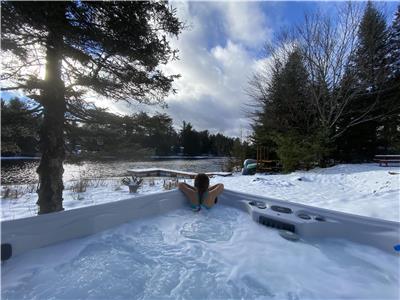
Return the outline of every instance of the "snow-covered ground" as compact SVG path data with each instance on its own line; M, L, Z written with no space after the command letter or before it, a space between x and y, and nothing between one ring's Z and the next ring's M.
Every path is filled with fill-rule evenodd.
M380 167L375 164L344 164L324 169L316 169L306 172L296 172L283 175L265 175L243 176L238 173L230 177L213 177L210 184L223 183L227 189L310 205L335 210L394 221L400 221L400 171L400 167ZM66 210L113 201L124 199L131 197L163 191L165 179L145 180L137 194L129 194L128 188L120 183L120 178L111 179L92 181L86 192L80 193L74 192L71 187L75 182L65 182L64 200L63 205ZM25 194L15 198L4 198L4 191L11 188L8 186L3 188L1 204L1 216L2 220L12 219L36 215L37 211L37 196L32 187L18 187L19 191L25 189ZM185 180L190 184L193 180Z

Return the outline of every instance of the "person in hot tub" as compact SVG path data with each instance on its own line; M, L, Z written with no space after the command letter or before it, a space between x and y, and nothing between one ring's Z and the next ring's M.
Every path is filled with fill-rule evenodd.
M217 197L223 192L224 188L224 184L217 184L209 187L209 179L207 175L203 173L200 173L196 175L194 182L194 187L188 184L184 183L179 183L178 188L188 197L191 206L194 211L199 211L203 207L209 209L217 203Z

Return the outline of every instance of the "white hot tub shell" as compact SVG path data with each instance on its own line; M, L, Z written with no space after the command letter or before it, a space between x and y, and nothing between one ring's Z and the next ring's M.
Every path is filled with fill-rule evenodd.
M71 239L83 237L138 219L162 214L175 209L188 206L185 196L178 190L136 197L114 202L43 215L1 222L2 246L11 247L12 257L28 251ZM400 254L393 248L400 243L400 223L345 213L274 199L225 190L218 200L222 204L235 207L248 213L254 221L273 228L282 229L296 233L302 240L328 238L338 238L375 247L395 255Z

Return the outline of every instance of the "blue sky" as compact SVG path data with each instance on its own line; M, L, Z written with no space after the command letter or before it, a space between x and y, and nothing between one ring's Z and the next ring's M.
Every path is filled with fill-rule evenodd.
M172 39L170 44L179 51L180 60L174 61L163 67L164 71L171 74L181 74L181 78L175 81L174 86L178 92L174 95L170 95L166 100L169 108L163 109L156 107L150 108L135 104L129 106L125 104L92 97L96 104L122 114L131 114L140 110L165 112L174 119L175 126L179 128L184 120L192 123L196 129L203 130L208 129L211 133L220 132L230 136L245 136L250 134L250 121L246 113L246 105L250 100L245 92L249 80L253 73L267 60L262 49L266 42L272 40L282 27L288 27L302 22L305 13L320 10L334 16L337 6L344 5L344 2L234 2L230 1L220 2L211 1L207 2L184 2L174 1L170 4L177 9L177 15L187 26L178 39ZM400 2L374 2L383 12L387 17L389 25ZM366 2L359 2L360 6Z
M179 49L180 60L169 64L166 70L181 74L181 78L176 81L175 86L178 90L177 95L171 95L167 100L169 107L166 111L172 116L178 126L185 120L191 122L195 128L202 130L207 129L213 132L221 132L227 135L234 136L246 135L250 134L250 122L245 111L249 109L245 105L250 101L245 91L249 79L266 59L263 50L265 43L270 40L284 27L289 27L302 22L304 14L318 10L334 16L338 6L346 4L343 2L172 2L173 6L177 8L178 15L188 26L177 41L173 40L172 45ZM376 4L391 20L399 2L380 2Z

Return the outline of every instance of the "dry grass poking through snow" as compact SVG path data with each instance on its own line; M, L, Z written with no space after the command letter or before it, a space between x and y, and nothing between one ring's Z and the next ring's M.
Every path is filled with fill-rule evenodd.
M35 193L38 187L36 184L29 184L27 185L8 185L2 186L1 193L1 198L4 199L17 199L22 196L26 194L33 193Z

